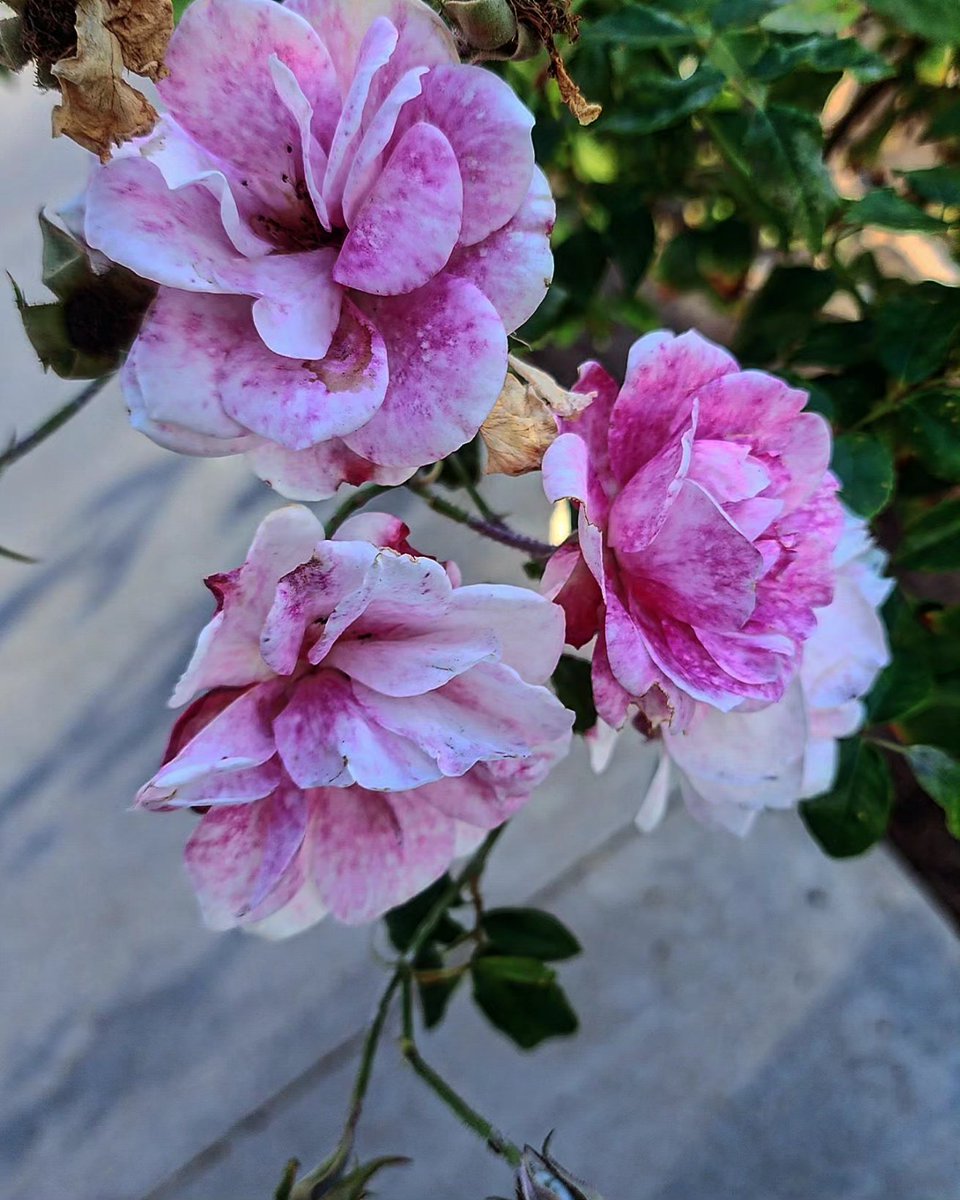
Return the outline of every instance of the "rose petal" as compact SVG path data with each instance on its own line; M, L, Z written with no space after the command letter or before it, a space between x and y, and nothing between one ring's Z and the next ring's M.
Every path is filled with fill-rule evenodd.
M270 486L289 499L308 501L318 501L331 498L342 483L358 486L368 481L393 486L403 483L415 473L416 467L388 467L375 464L350 450L342 440L335 439L301 451L291 451L269 442L263 442L250 448L248 458L255 472Z

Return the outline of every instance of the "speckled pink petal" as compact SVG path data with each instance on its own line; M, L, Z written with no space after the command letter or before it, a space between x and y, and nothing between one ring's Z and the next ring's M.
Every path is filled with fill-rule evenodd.
M353 74L331 145L322 189L325 205L332 221L337 225L342 224L343 216L342 203L343 193L352 160L361 142L371 87L375 76L388 62L396 47L398 36L396 29L386 17L378 17L367 30L360 45Z
M460 166L463 183L463 223L460 238L462 246L474 245L505 225L519 210L528 193L533 176L532 115L503 80L482 67L462 66L437 66L422 79L422 95L404 108L401 121L427 121L440 129L450 141Z
M587 445L576 433L564 433L555 439L545 453L542 464L542 478L545 495L552 504L564 499L586 501L589 491L590 460Z
M256 804L216 809L204 816L185 847L185 862L187 873L196 892L206 924L213 929L223 930L235 927L255 907L261 904L283 875L300 846L306 829L306 806L301 792L287 788Z
M449 777L426 785L418 791L419 796L445 815L484 830L495 828L502 824L524 801L503 796L483 764L458 777Z
M726 505L755 497L770 484L770 476L760 461L752 456L750 446L735 443L712 440L698 437L693 446L689 472L689 478L700 485L718 503Z
M776 634L745 634L697 629L698 638L720 667L733 677L751 685L780 685L786 676L793 673L796 655L795 646L789 638ZM779 691L778 686L770 694L775 698Z
M642 605L649 605L699 629L734 630L742 627L755 609L756 585L763 569L763 556L740 532L699 485L684 480L656 536L640 553L618 553L620 564L631 576L631 591Z
M567 643L578 648L584 645L597 634L602 612L603 598L596 580L576 546L566 546L558 550L549 560L542 579L542 591L565 613L565 639Z
M299 506L287 506L268 515L258 529L243 566L226 574L211 577L207 583L219 600L218 612L201 633L192 659L176 687L170 702L175 706L185 703L200 691L213 687L248 683L270 677L273 673L260 654L260 632L273 602L277 582L298 564L310 559L315 544L323 537L322 527L310 511Z
M444 458L472 438L495 404L507 374L507 342L503 324L492 305L478 288L466 281L441 275L410 296L375 300L364 298L363 307L381 333L387 346L390 383L383 406L367 425L344 439L353 451L377 463L418 466Z
M366 422L381 405L388 385L386 351L379 333L349 300L345 300L339 327L325 357L312 361L274 355L256 339L244 338L226 358L220 373L220 393L224 409L239 425L287 449L302 450L354 430Z
M383 548L377 554L375 562L366 582L369 590L362 609L351 628L351 636L395 636L399 631L426 632L436 627L450 609L453 593L451 582L442 564L428 557L414 557Z
M460 775L481 760L526 756L537 745L564 736L573 718L549 690L524 684L512 669L500 664L480 664L440 689L421 696L401 699L383 696L355 683L355 693L381 726L410 739L435 759L444 775Z
M178 785L173 790L147 785L137 795L136 806L153 811L162 811L183 808L210 807L253 803L270 795L281 782L283 773L278 759L274 757L261 765L227 772L214 772Z
M397 144L356 218L337 259L333 278L343 286L381 297L411 293L426 284L445 266L460 234L463 194L457 160L447 139L436 127L421 122L409 128Z
M347 924L367 923L417 894L442 874L452 860L455 846L453 822L413 792L387 796L354 788L319 792L313 800L309 830L310 870L315 888L333 915Z
M311 360L323 358L327 353L340 321L342 292L332 278L333 266L336 260L336 251L328 247L300 253L272 256L252 262L243 277L238 277L238 289L258 297L253 306L253 318L257 331L267 347L276 354Z
M688 427L694 402L705 385L720 376L738 370L735 360L724 350L692 331L677 337L665 332L651 333L638 340L630 351L625 382L612 411L609 438L609 450L612 469L621 483L627 482L640 467L677 436L679 430Z
M480 662L496 660L499 647L497 636L485 628L448 628L442 618L437 629L406 636L400 630L396 636L379 637L369 634L342 638L325 657L326 664L385 695L400 697L419 695L442 686Z
M452 594L450 611L439 621L438 628L466 637L477 629L489 630L495 635L498 659L515 670L526 683L545 684L555 668L564 643L564 617L561 609L528 589L499 584L480 584L456 588Z
M532 316L543 300L553 278L554 264L549 240L557 212L546 176L536 167L529 191L520 208L506 224L477 243L455 249L447 268L451 274L467 278L477 285L491 301L500 315L507 330L512 332Z
M272 0L194 0L177 28L166 52L167 75L159 84L160 94L176 121L204 147L235 167L266 209L265 216L298 211L302 205L296 195L300 139L297 124L275 90L270 69L270 56L275 55L292 70L312 105L322 109L339 103L339 89L332 61L317 33L298 14Z
M328 103L319 106L316 112L293 71L276 54L270 57L271 78L278 95L296 124L299 136L299 160L302 165L302 177L310 203L322 227L329 232L332 227L322 192L322 182L327 168L327 155L323 145L328 145L335 125L336 104Z
M606 724L614 729L620 729L627 718L629 707L634 698L613 673L606 650L606 638L602 629L593 652L591 664L591 679L594 701L598 714Z
M610 508L606 539L628 570L634 558L645 551L658 536L682 490L690 459L690 436L671 441L643 464L617 496Z
M721 440L730 439L732 435L746 434L753 445L778 444L782 434L779 427L799 415L807 400L807 394L766 373L756 370L738 370L721 375L700 387L701 419L700 437Z
M357 486L369 482L394 485L402 484L415 473L417 467L387 467L376 464L355 453L339 438L301 451L290 451L266 441L249 448L248 460L258 476L282 495L290 499L306 501L319 501L332 497L343 483Z
M282 675L294 673L309 627L314 626L332 641L362 612L369 599L371 585L366 582L377 555L376 547L358 542L342 543L319 541L311 550L309 555L276 581L261 617L257 632L259 652L272 671Z
M765 698L770 685L747 683L732 676L721 667L703 645L689 626L672 620L666 616L660 618L653 615L642 620L643 638L652 659L670 681L695 700L703 701L725 712L732 710L745 699L757 696Z
M621 594L619 583L615 577L611 577L605 590L606 607L604 623L604 639L606 655L612 674L623 688L634 698L641 696L658 681L659 673L649 651L645 637L633 616L628 610ZM602 713L610 725L618 723Z
M377 546L391 549L402 554L417 554L409 542L410 529L403 520L388 513L369 511L362 511L355 514L347 519L332 536L332 540L343 541L367 541Z

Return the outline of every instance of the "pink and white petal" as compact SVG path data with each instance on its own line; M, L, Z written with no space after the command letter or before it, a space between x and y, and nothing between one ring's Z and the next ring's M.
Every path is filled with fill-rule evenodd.
M410 532L409 527L399 518L387 513L365 511L357 513L347 519L333 535L332 540L341 541L365 541L379 547L388 548L402 554L417 555L408 540Z
M463 192L457 159L447 138L433 125L418 122L403 134L360 210L341 249L332 275L341 286L378 296L393 296L411 293L424 286L446 266L460 233L463 204Z
M649 783L635 818L635 825L641 833L650 833L660 824L666 812L673 783L673 775L670 757L661 746L657 767Z
M787 510L794 509L805 503L821 485L830 463L832 448L832 437L830 425L819 413L803 412L795 418L784 432L780 447L781 463L789 470L790 482L780 494Z
M298 161L299 130L296 122L274 88L269 61L274 54L295 74L312 106L322 112L339 104L339 88L333 64L319 36L299 14L270 0L194 0L169 43L165 60L170 73L159 84L160 95L176 120L198 143L238 170L253 193L266 204L271 213L293 212L301 208L295 192Z
M724 506L726 515L747 539L753 542L769 531L774 522L781 516L784 510L784 505L781 499L762 497L756 497Z
M740 629L755 611L757 582L763 571L763 556L738 530L700 485L683 480L653 540L641 552L618 553L618 560L630 576L628 587L634 602L668 613L672 619L688 623L698 629L729 631Z
M696 635L707 651L723 670L733 677L746 683L780 685L795 672L797 656L796 647L791 639L775 633L763 634L751 634L716 632L698 629Z
M387 638L435 630L449 610L454 593L450 579L442 564L429 557L414 557L385 548L379 551L367 581L370 589L369 596L351 631L352 636L374 635Z
M634 563L640 561L664 528L673 506L682 493L689 464L691 439L687 430L687 435L669 442L641 466L615 499L610 508L606 540L631 573Z
M605 633L601 631L594 649L591 665L591 684L595 706L600 717L607 726L617 730L623 726L627 718L629 709L634 697L615 676L612 670L606 648Z
M346 924L359 924L373 920L419 893L445 871L453 857L455 846L454 823L415 793L377 794L358 788L321 791L313 799L309 830L310 872L316 890L331 913Z
M421 94L421 79L429 67L417 66L402 75L378 109L366 129L352 161L345 184L342 206L346 228L352 229L359 213L383 168L384 153L394 136L400 112L406 103Z
M666 618L658 619L645 616L639 619L645 645L653 662L680 689L693 699L702 701L728 713L746 698L778 699L783 687L767 684L749 684L732 676L719 665L689 626Z
M365 426L344 438L351 450L377 463L409 467L440 460L474 437L500 395L507 371L507 340L502 321L483 293L469 282L442 274L410 296L378 299L364 297L362 306L380 331L387 346L390 382L382 407Z
M414 742L436 761L443 775L460 775L480 761L528 756L535 746L561 738L569 729L573 717L547 689L524 684L514 670L501 664L480 664L442 688L422 696L401 699L383 696L355 683L354 692L380 725Z
M493 760L479 765L474 770L489 775L500 792L502 799L512 802L514 810L526 802L530 795L548 776L555 766L569 755L573 736L569 723L563 734L559 737L535 747L530 754L523 757Z
M609 450L612 469L622 484L630 479L640 467L689 426L693 405L702 388L710 381L737 370L737 363L728 353L691 330L678 337L666 332L651 333L636 341L630 351L625 381L612 411L609 434Z
M148 785L138 793L136 807L156 811L172 810L180 808L203 808L228 805L247 804L258 801L270 795L280 784L284 777L279 761L275 756L261 765L228 772L209 774L178 785L173 789Z
M574 545L559 549L549 561L542 582L546 594L563 611L565 618L564 640L568 644L578 648L586 644L597 634L602 618L603 597L600 587L578 549Z
M303 15L320 35L331 54L341 83L342 95L346 95L355 71L361 43L370 27L378 17L387 17L398 31L398 44L385 72L390 78L377 81L383 87L392 88L397 78L414 67L459 62L459 55L453 37L443 22L424 0L287 0L286 7Z
M610 763L617 744L620 738L620 730L608 724L603 718L598 716L596 724L583 735L587 750L591 768L595 774L601 774L606 770Z
M891 661L885 626L874 605L847 568L838 572L833 603L816 611L816 628L804 646L801 676L808 702L813 709L833 709L869 693L877 676Z
M271 592L267 611L262 615L257 632L259 654L272 671L280 675L292 675L305 648L304 641L310 627L323 628L322 637L335 637L347 626L346 609L350 610L350 621L356 618L368 601L372 586L367 580L376 558L375 547L355 542L317 541L311 549L309 559L296 565L276 582Z
M755 824L759 811L741 802L722 803L709 801L700 795L681 772L679 776L679 792L685 807L690 815L701 824L713 830L729 832L742 839L749 834Z
M224 230L219 200L203 182L191 182L171 191L158 166L144 159L124 155L95 171L89 184L83 236L87 244L144 278L166 286L199 292L241 293L245 290L237 278L252 261L242 256Z
M611 675L632 699L642 697L660 678L660 674L652 657L642 628L628 610L621 592L621 582L611 575L606 586L606 607L602 635ZM617 695L615 708L613 697L608 707L611 713L616 712L618 717L601 713L610 724L617 725L623 722L619 715L623 699Z
M302 168L302 175L311 204L322 227L329 232L332 228L322 192L322 183L327 164L327 154L320 139L329 144L323 134L332 134L335 106L329 103L315 110L294 72L277 55L270 55L270 73L277 93L296 124L299 135L299 157Z
M267 347L276 354L311 360L321 359L327 354L341 318L342 290L331 278L337 253L331 246L316 250L272 256L252 261L242 280L244 292L258 297L253 306L253 319L257 330Z
M305 840L284 876L264 903L249 912L242 925L245 929L269 940L285 939L309 929L329 914L329 910L317 891L308 869L308 848Z
M577 433L565 433L558 436L548 448L542 461L542 479L545 495L552 504L564 499L572 499L585 503L589 494L591 465L587 443Z
M436 689L481 662L497 660L500 642L491 630L484 628L447 627L442 620L438 628L404 637L401 630L396 636L367 634L342 637L325 656L325 664L338 669L351 678L384 695L399 697L419 695Z
M810 799L830 791L836 779L839 763L839 748L837 740L833 737L811 737L807 742L800 799Z
M446 816L479 829L488 830L497 827L510 817L524 802L505 798L496 785L485 764L480 764L459 777L449 777L426 785L417 792L419 796Z
M453 592L450 609L437 625L437 629L466 638L481 630L494 634L498 659L515 670L525 682L533 684L546 683L556 666L564 644L564 615L562 609L529 589L506 585L482 584L457 588Z
M275 717L273 727L276 747L285 770L298 787L307 789L330 786L347 787L353 782L341 744L337 720L343 701L351 699L347 682L326 671L303 678L297 683L287 704Z
M388 384L386 349L377 330L349 300L345 299L340 325L325 357L307 361L273 353L255 338L247 338L239 342L222 366L220 390L223 408L241 426L291 451L303 450L353 431L365 423L381 406Z
M523 205L533 178L534 156L531 134L534 118L508 85L490 71L474 66L437 66L422 79L422 94L403 109L402 121L426 121L438 127L449 139L458 160L463 181L463 220L460 243L471 247L508 223Z
M807 394L762 371L735 369L711 381L704 380L699 389L701 420L698 436L721 441L729 440L736 435L745 435L755 447L776 451L784 423L799 414L807 401Z
M374 78L390 59L397 45L398 32L388 18L379 15L368 27L358 50L350 84L345 96L330 148L322 190L327 211L335 226L342 226L343 216L342 202L344 189L351 164L361 142L365 115Z
M278 884L300 846L306 830L306 813L302 795L291 789L285 789L255 804L215 809L205 815L185 847L185 867L198 898L205 923L216 931L234 928L255 906L262 905L269 892Z
M618 384L597 362L587 362L581 366L577 382L572 390L579 395L592 395L591 404L573 417L559 422L562 433L574 433L586 443L590 466L587 503L594 522L602 526L606 524L610 501L621 488L613 473L609 459L608 446L610 415L618 394Z
M242 186L235 171L202 147L167 114L163 114L149 136L129 145L129 153L136 153L159 168L168 187L173 191L190 183L201 183L219 200L221 223L230 240L240 253L249 257L258 257L273 250L272 244L256 234L251 226L259 206ZM127 146L116 151L114 157L123 153Z
M201 633L193 657L175 689L170 702L173 707L185 703L200 691L215 687L246 684L271 677L274 673L260 655L260 633L272 605L277 582L298 564L309 559L317 542L323 537L322 526L310 511L300 506L287 506L270 514L260 525L243 566L225 574L211 576L207 582L218 601L218 611Z
M387 467L376 464L355 453L341 439L334 439L302 451L290 451L266 440L249 448L246 456L257 475L282 495L290 499L306 501L319 501L331 498L343 483L355 486L371 482L393 486L403 483L415 473L417 467Z
M273 757L276 751L271 722L282 697L282 685L274 681L268 681L245 691L218 714L186 744L174 758L166 762L142 790L141 795L148 792L153 800L158 792L168 793L168 804L179 786L261 766Z
M693 444L689 473L689 478L701 486L717 503L725 505L754 498L770 484L770 477L760 461L751 455L750 447L741 444L718 441L698 437Z
M481 289L497 310L508 333L520 327L540 306L552 281L555 266L549 242L556 215L556 208L546 176L536 167L529 190L520 208L506 224L476 244L456 248L448 264L448 273L469 279Z

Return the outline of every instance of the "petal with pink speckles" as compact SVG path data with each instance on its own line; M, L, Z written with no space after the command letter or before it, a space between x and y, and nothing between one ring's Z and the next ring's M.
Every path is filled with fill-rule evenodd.
M376 464L349 449L341 439L334 439L301 451L291 451L265 440L249 448L248 458L256 474L282 495L290 499L305 501L319 501L332 497L343 483L357 486L369 482L392 486L402 484L415 473L417 467L387 467Z

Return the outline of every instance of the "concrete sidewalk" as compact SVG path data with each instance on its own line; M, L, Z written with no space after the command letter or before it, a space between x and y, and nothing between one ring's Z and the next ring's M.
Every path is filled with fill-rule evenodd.
M267 1200L287 1156L322 1157L342 1120L360 1029L381 985L369 932L327 925L279 945L202 930L178 861L191 818L127 813L134 790L154 769L170 719L164 701L211 606L200 577L238 563L259 518L278 502L238 461L184 461L129 431L115 387L44 448L0 478L0 542L43 558L34 568L0 562L0 664L4 686L0 862L0 1194L4 1200ZM960 953L950 932L885 853L841 865L822 858L793 817L767 817L746 843L702 830L678 811L649 839L632 832L632 813L651 766L641 749L621 753L598 785L579 751L514 824L492 864L489 892L495 903L541 902L579 933L588 953L561 969L584 1023L580 1037L521 1056L475 1016L465 993L425 1052L514 1137L537 1142L554 1126L556 1154L613 1200L960 1200ZM410 1152L416 1165L381 1181L377 1191L398 1200L475 1200L509 1191L509 1175L406 1074L388 1040L360 1140L363 1153ZM83 181L83 156L68 144L45 141L51 101L19 84L0 93L2 161L20 168L0 181L0 261L36 299L42 298L33 213L42 201L67 196ZM4 427L30 428L75 389L39 373L11 302L0 302ZM520 580L515 560L407 503L418 545L459 559L468 579ZM531 482L520 521L541 532L544 510Z

